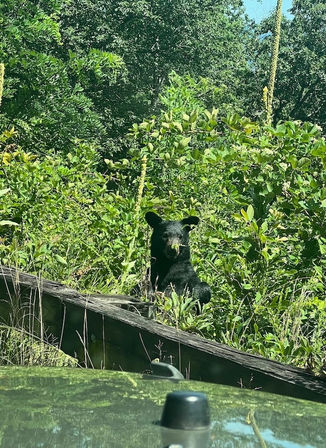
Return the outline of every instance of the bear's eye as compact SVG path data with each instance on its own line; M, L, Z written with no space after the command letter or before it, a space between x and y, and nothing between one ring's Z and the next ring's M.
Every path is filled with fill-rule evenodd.
M162 237L164 240L168 239L169 236L167 232L164 232L162 236Z

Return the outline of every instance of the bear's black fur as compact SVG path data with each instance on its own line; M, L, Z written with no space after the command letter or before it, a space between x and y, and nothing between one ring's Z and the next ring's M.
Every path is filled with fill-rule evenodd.
M197 225L199 221L199 217L191 216L180 221L165 221L153 212L148 212L145 216L146 221L153 229L151 240L151 265L150 278L152 290L162 292L167 296L171 295L171 291L175 291L178 295L187 294L187 293L202 304L209 302L211 295L211 290L208 284L201 281L194 270L190 260L189 233L193 225Z

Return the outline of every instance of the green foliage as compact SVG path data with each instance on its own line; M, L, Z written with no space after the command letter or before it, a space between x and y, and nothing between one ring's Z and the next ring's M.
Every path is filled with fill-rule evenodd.
M31 272L40 272L46 277L58 280L65 280L82 288L105 288L109 284L112 291L118 287L119 277L125 268L124 264L129 245L133 238L133 228L136 224L134 214L135 198L126 198L120 194L118 190L108 192L109 184L114 184L115 177L102 175L96 171L98 158L95 148L76 142L74 149L66 157L49 155L42 159L24 151L13 144L5 146L0 154L1 165L0 174L0 190L6 190L0 205L0 220L9 218L19 225L0 227L0 257L3 264L14 265ZM129 287L133 277L129 275L127 283Z
M252 39L253 25L246 21L240 1L103 1L78 0L26 1L10 0L0 5L0 59L6 70L0 118L0 256L2 262L86 289L126 293L144 276L148 245L147 228L141 217L142 211L155 209L167 217L179 219L188 214L199 214L201 226L191 234L193 261L200 276L212 286L214 298L197 317L190 300L185 298L158 299L161 320L253 352L321 371L325 355L326 143L319 127L308 123L314 121L325 126L325 2L293 1L294 20L283 19L279 66L275 88L274 127L239 116L245 109L252 116L262 114L261 92L266 83L271 45L271 18L263 22ZM132 125L129 142L123 136L123 130ZM102 164L99 152L107 157Z
M282 28L278 66L273 103L275 123L279 120L299 120L317 123L325 129L326 123L326 87L325 83L326 47L326 32L325 28L326 12L325 1L294 0L291 12L294 16L292 20L282 19ZM253 43L252 54L252 64L255 75L249 83L251 87L248 93L248 110L258 112L261 108L261 91L268 81L268 69L270 62L270 56L273 37L269 31L273 29L274 15L273 15L261 23L256 32L256 37Z
M196 77L209 77L224 93L225 98L231 98L242 106L243 79L249 74L247 46L250 32L239 1L231 0L221 2L186 0L178 1L133 1L79 0L31 1L10 0L0 5L0 61L6 65L6 75L1 122L2 130L14 126L19 132L19 141L28 150L39 152L51 149L68 152L75 137L100 144L103 152L111 154L119 149L118 144L125 152L125 142L121 142L122 135L134 121L138 121L159 108L159 94L167 83L169 74L173 69L181 75L191 74Z
M147 226L137 211L153 209L172 219L197 214L201 217L200 227L191 233L192 260L200 277L213 287L213 300L198 317L188 298L158 299L161 320L247 350L320 370L325 358L325 268L326 236L325 230L326 196L325 182L326 144L317 127L307 123L287 121L274 127L260 124L230 113L222 117L216 108L207 110L199 92L210 95L215 92L205 80L198 81L172 74L170 85L160 100L165 109L162 113L133 126L130 131L131 148L129 157L118 161L106 159L107 174L98 174L99 157L95 148L77 141L66 157L54 154L41 158L26 152L6 139L13 137L14 130L2 137L0 189L6 191L2 198L0 219L10 219L19 226L2 226L0 251L2 263L15 265L57 280L63 280L79 288L116 292L127 292L144 276L148 251Z
M148 195L161 199L156 206L164 215L180 217L187 213L200 215L203 222L199 231L193 233L194 261L201 276L214 287L214 326L210 327L206 334L220 338L238 347L271 356L286 362L294 360L299 364L309 364L312 350L315 356L314 362L321 366L325 357L324 345L325 337L324 327L325 319L324 299L325 295L325 217L326 191L325 186L326 144L317 127L308 123L290 122L279 123L276 127L264 126L233 114L221 118L216 110L184 110L183 114L170 111L134 126L130 135L140 143L131 151L135 159L146 155L148 159ZM282 347L291 341L289 348ZM294 328L299 328L294 336Z
M0 61L7 66L1 120L1 130L14 126L19 132L19 140L26 150L40 152L52 149L68 152L74 138L100 143L101 149L109 157L122 150L126 154L126 143L121 136L131 124L159 111L160 105L159 95L168 83L170 73L174 70L183 80L183 88L191 82L187 76L196 78L201 89L196 98L205 102L205 108L218 104L220 111L229 110L232 103L233 110L253 116L260 115L262 110L261 93L268 80L272 40L273 16L257 27L245 17L240 0L209 1L133 1L80 0L28 1L9 0L0 4ZM325 2L295 1L293 5L294 20L283 19L278 73L276 81L274 109L275 123L280 119L296 119L315 122L325 127L325 81L324 77L325 55Z
M77 367L77 360L66 354L56 347L47 343L43 342L29 334L26 331L8 327L0 324L0 365L11 365L34 366L38 365L42 366L63 367Z
M208 331L214 327L214 321L211 306L207 305L201 310L199 301L194 301L192 297L186 296L179 296L174 292L172 292L171 297L166 297L158 292L155 301L157 309L156 319L167 325L169 325L184 331L200 333L201 334ZM196 306L201 311L200 315L196 313Z
M235 96L231 89L228 89L226 85L222 84L218 86L209 78L205 78L201 77L196 79L188 75L179 76L174 70L169 74L168 83L160 96L160 105L163 109L167 109L173 113L174 118L181 119L185 110L204 110L208 108L213 108L215 104L219 104L219 111L223 114L230 112L242 112L241 108L239 98Z
M89 85L102 96L105 83L110 86L119 82L125 71L123 61L117 55L95 48L88 48L81 54L72 51L62 34L60 17L72 2L66 0L44 1L36 2L29 0L25 2L10 0L1 4L0 9L1 32L0 37L0 59L5 65L6 71L1 112L1 130L14 126L19 132L19 142L24 144L25 149L38 153L54 149L68 153L74 138L84 139L90 141L104 141L108 138L105 126L111 111L99 110L88 91Z

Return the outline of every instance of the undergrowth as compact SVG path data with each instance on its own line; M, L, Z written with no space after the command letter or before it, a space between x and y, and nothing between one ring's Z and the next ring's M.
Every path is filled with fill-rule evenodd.
M155 210L170 219L179 219L187 215L200 215L201 223L191 236L192 260L200 277L211 285L214 297L198 316L190 298L157 298L157 317L163 322L185 330L198 332L208 337L240 349L303 367L320 374L325 373L326 322L325 313L326 221L326 145L319 128L311 124L289 121L270 126L231 114L225 117L220 116L217 109L208 110L189 90L167 89L163 103L166 110L159 115L134 125L130 132L130 153L119 160L105 160L106 169L101 171L97 148L78 142L66 156L56 153L39 156L26 152L14 143L14 130L4 132L0 137L0 178L1 202L0 251L1 263L68 284L81 290L117 293L128 293L145 275L149 260L149 235L143 216L146 211ZM141 184L142 192L136 197Z
M76 367L78 363L76 359L68 355L52 344L42 341L34 335L29 333L23 329L19 329L0 324L0 365L37 366L35 365L51 367Z

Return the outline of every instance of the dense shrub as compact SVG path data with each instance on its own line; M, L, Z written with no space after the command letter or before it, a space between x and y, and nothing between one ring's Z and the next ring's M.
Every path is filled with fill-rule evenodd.
M308 123L292 122L279 123L275 128L258 124L231 114L224 118L215 110L173 111L173 101L170 111L133 127L132 135L141 145L132 152L135 158L146 155L148 159L148 194L160 199L159 212L178 218L187 212L191 214L199 213L204 222L195 242L195 262L200 275L213 286L214 294L213 305L207 307L214 315L214 325L205 333L236 346L285 361L295 360L300 364L322 363L325 358L325 316L326 190L325 185L326 145L317 127Z
M31 272L41 272L44 276L59 280L65 280L82 288L98 289L108 284L114 289L119 277L128 247L129 241L132 236L134 199L121 197L118 190L108 192L110 178L97 172L98 157L95 148L77 142L75 148L64 158L58 155L50 155L43 158L39 158L6 141L1 153L0 190L5 190L0 209L1 219L9 219L17 225L4 224L0 229L1 235L0 254L2 263L16 266Z
M125 292L145 274L148 234L142 212L152 209L172 219L179 219L188 214L198 214L201 218L200 231L192 233L193 262L200 277L212 285L213 297L199 319L191 315L191 307L181 300L179 309L187 314L176 312L176 297L160 301L158 314L162 320L186 329L199 330L205 335L241 348L280 360L308 366L319 371L325 361L325 271L326 231L325 227L326 193L325 183L326 145L317 127L307 123L286 122L270 127L231 114L222 118L216 109L209 111L194 97L189 97L189 108L182 111L175 101L179 94L161 99L168 111L134 126L131 131L132 147L130 157L116 162L106 160L108 170L106 174L97 173L97 150L79 142L65 159L57 155L37 158L4 141L1 156L0 189L7 190L1 208L1 219L14 221L18 226L2 225L1 230L1 258L3 263L17 265L25 270L36 271L57 280L65 280L81 288ZM136 199L141 165L147 169L143 194Z

